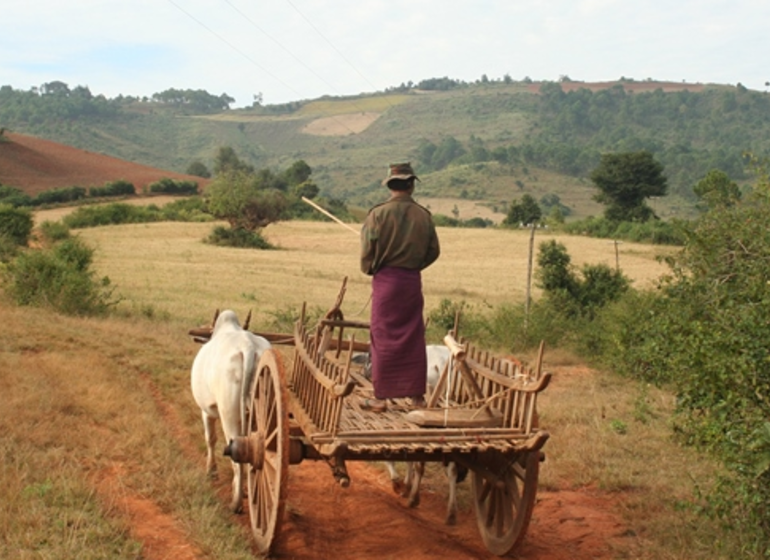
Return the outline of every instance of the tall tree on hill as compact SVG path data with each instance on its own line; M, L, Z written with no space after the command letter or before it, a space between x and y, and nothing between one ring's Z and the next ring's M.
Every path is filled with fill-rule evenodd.
M654 211L644 202L648 197L663 196L667 193L667 180L663 173L663 166L655 160L652 154L646 151L637 152L611 153L602 155L598 166L589 177L600 192L594 196L594 200L606 205L605 218L611 221L645 222L655 216Z
M234 149L229 146L221 146L214 159L214 174L217 175L231 173L245 173L249 174L254 172L254 167L242 161L237 155Z
M515 200L512 202L506 217L503 221L503 225L518 226L521 224L527 225L536 223L540 221L542 217L542 211L540 207L533 197L528 194L523 194L521 201Z

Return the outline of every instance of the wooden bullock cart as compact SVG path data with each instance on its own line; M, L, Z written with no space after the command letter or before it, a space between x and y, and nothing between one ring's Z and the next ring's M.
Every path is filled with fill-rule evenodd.
M260 334L275 343L294 346L294 359L292 369L286 372L280 355L275 349L265 352L259 362L252 388L247 433L231 442L225 452L235 461L249 465L247 489L251 527L260 552L268 553L283 519L289 465L308 460L324 460L330 465L333 476L344 488L350 483L346 467L347 461L386 461L455 462L469 468L473 504L480 535L489 551L500 556L511 552L523 539L534 508L540 462L545 458L541 450L550 434L539 428L536 410L537 394L548 386L550 374L542 371L542 346L534 368L528 368L481 350L450 331L444 341L454 356L442 373L435 391L428 396L428 409L409 411L404 404L392 400L386 412L365 411L359 405L363 397L372 395L371 383L350 360L355 351L368 351L368 343L356 342L354 336L343 340L344 330L368 329L368 324L344 320L340 307L345 289L344 283L334 307L311 329L306 326L305 307L291 334Z

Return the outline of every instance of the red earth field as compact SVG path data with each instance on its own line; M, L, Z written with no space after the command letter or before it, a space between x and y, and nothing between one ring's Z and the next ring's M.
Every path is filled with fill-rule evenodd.
M347 490L337 486L325 464L307 461L290 468L286 517L275 547L274 559L311 560L329 558L344 560L409 558L414 560L475 559L492 558L481 542L472 509L467 506L459 512L458 526L445 526L446 484L442 474L438 473L424 483L421 505L415 509L407 508L403 499L393 493L386 472L373 464L350 463L351 485ZM527 560L581 560L614 558L613 550L627 546L632 534L615 511L613 504L617 497L591 488L540 489L533 517L525 542L516 557ZM139 191L147 184L163 177L179 179L199 179L80 150L45 140L17 134L5 134L8 141L0 143L0 183L19 188L31 195L56 187L102 185L108 181L123 179L132 182ZM106 472L94 483L100 494L119 507L131 524L133 537L144 544L142 557L148 560L168 559L193 560L207 557L185 537L183 528L149 499L127 493L125 487L115 484L122 467L116 464L115 472ZM188 440L174 411L158 397L156 405L163 413L170 431L177 435L187 455L204 469L204 458L195 442ZM223 475L217 484L224 505L228 501L229 481ZM248 526L248 514L233 517L234 522Z
M192 180L203 186L207 181L198 177L163 170L79 149L36 137L7 132L2 136L7 140L0 142L0 184L17 188L31 196L35 196L41 192L56 188L77 186L84 187L102 186L109 181L124 180L131 182L139 194L148 185L163 178L169 178L177 180Z

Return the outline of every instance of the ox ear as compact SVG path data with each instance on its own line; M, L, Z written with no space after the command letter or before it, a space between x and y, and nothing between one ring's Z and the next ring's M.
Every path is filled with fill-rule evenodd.
M250 309L244 322L243 326L243 330L248 330L250 324L251 316L252 318L252 313L251 309Z

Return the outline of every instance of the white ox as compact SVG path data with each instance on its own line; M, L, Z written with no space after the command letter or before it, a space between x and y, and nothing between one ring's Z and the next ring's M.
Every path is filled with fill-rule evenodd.
M216 319L210 340L201 347L194 360L191 372L191 385L193 396L202 413L207 449L207 471L211 477L216 476L216 464L214 456L214 447L217 439L215 427L216 419L220 418L226 442L237 436L245 435L249 393L261 353L272 346L267 340L252 333L240 326L236 314L230 310L224 310ZM232 461L233 473L231 510L237 513L242 511L244 466Z
M424 470L424 463L412 462L408 464L406 476L402 482L393 462L384 462L388 470L394 491L409 499L407 503L409 507L416 507L420 501L419 490ZM426 381L428 394L432 393L438 383L440 376L451 356L451 352L449 348L443 345L426 345L427 363ZM447 514L444 522L448 525L456 524L457 503L456 490L457 483L462 482L467 474L467 469L459 466L452 462L447 462L445 471L448 481L448 495Z

